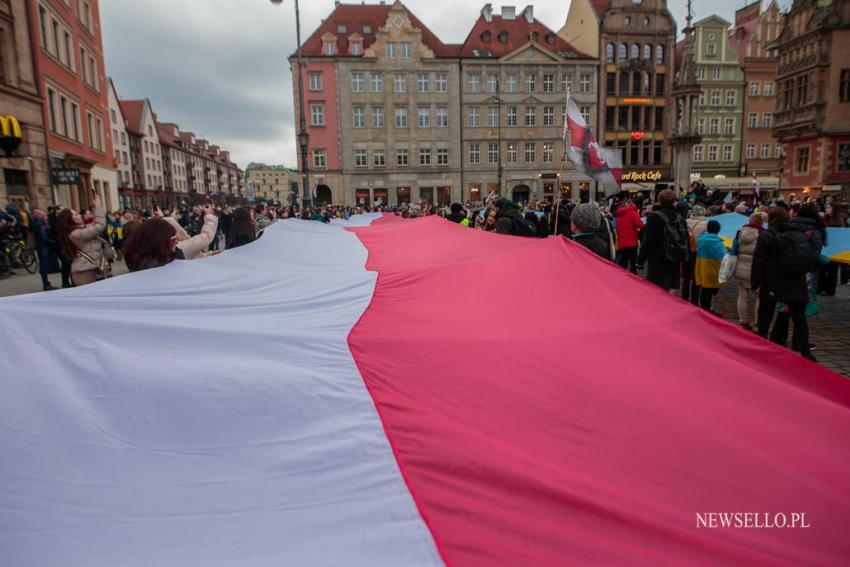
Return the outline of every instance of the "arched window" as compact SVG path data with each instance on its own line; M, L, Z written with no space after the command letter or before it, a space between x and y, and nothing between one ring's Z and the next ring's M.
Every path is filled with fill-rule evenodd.
M664 46L659 43L656 47L655 53L656 65L664 65L665 58L664 57Z
M651 60L652 58L652 46L648 44L645 44L643 50L643 59L647 60Z
M481 34L481 39L483 43L489 44L491 41L492 36L490 31L486 31Z
M618 52L618 61L623 62L625 62L627 58L627 48L626 44L622 43L619 45Z
M635 60L639 59L640 55L640 49L638 45L636 44L632 44L631 49L630 55L630 59Z
M499 33L498 38L499 42L503 44L507 44L508 42L508 33L505 31L503 31Z
M613 43L609 43L607 44L606 53L606 59L608 63L614 63L615 48Z

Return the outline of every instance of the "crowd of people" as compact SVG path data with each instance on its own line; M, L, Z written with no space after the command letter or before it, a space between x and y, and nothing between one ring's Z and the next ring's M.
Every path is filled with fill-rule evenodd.
M437 215L471 229L507 235L540 238L562 235L634 274L644 270L647 281L713 313L715 297L725 283L734 281L738 291L737 308L740 325L784 346L793 323L792 349L813 360L806 318L816 314L818 294L835 295L837 282L848 283L848 267L830 262L821 253L827 242L827 227L848 227L848 204L830 199L764 199L723 197L692 187L690 192L660 191L654 198L618 196L605 203L576 203L565 199L555 205L549 202L519 203L490 194L486 201L436 206L430 204L360 207L328 205L300 210L284 206L182 206L163 210L154 203L151 209L107 212L95 196L91 208L81 212L57 206L29 211L10 204L0 216L0 239L26 239L37 252L44 291L55 289L47 276L59 272L62 287L80 286L111 276L111 263L123 259L129 271L143 270L214 254L251 243L275 220L291 218L323 222L367 212L390 212L405 218ZM730 212L748 215L748 222L736 234L729 249L720 234L721 224L711 217Z

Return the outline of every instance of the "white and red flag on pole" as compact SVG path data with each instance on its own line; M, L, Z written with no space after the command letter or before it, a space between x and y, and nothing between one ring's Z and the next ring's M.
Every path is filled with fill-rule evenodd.
M600 147L595 137L568 91L567 96L563 135L566 156L578 171L595 179L603 185L607 197L621 192L622 168L622 159L619 151Z

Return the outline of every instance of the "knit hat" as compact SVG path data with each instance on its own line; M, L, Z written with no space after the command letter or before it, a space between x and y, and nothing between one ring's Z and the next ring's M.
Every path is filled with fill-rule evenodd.
M577 227L583 231L595 231L600 225L602 218L601 214L597 206L591 203L582 203L575 207L571 215L571 220Z
M707 232L709 233L716 234L720 232L721 227L720 223L716 220L709 220L707 224Z

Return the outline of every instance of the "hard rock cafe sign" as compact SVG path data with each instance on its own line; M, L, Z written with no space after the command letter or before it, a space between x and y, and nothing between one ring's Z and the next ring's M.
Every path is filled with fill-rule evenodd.
M662 172L659 170L650 171L626 171L622 173L622 182L657 182L661 180L663 176Z

